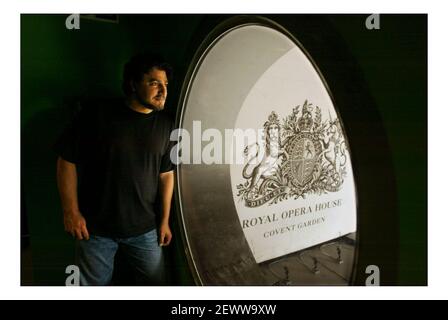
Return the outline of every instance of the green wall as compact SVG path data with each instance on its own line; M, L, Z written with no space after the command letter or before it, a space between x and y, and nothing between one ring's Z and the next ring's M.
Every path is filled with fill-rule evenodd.
M330 20L343 37L359 64L366 82L380 112L386 131L391 150L397 189L399 220L399 238L398 283L404 285L422 285L427 283L427 15L380 15L380 30L368 30L358 27L363 25L366 16L333 16Z

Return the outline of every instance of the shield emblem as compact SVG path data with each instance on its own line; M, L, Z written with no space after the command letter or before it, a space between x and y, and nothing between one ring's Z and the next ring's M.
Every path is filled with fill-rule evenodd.
M315 144L313 140L307 135L301 135L294 137L290 143L289 150L289 163L291 170L290 178L292 183L295 187L303 187L312 180L312 175L316 162L317 149Z

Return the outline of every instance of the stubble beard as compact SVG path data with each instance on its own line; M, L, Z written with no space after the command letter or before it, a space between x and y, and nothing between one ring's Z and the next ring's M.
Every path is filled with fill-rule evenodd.
M162 111L164 108L164 103L162 103L158 105L154 105L148 102L143 100L139 95L136 95L137 97L138 102L144 107L151 110L156 111Z

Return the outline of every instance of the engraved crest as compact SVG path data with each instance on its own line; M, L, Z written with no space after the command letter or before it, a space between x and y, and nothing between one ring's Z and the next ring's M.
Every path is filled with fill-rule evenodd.
M256 207L266 204L273 204L291 197L298 198L310 193L320 194L339 191L346 175L347 150L340 123L338 119L332 120L330 116L328 121L323 122L320 108L306 101L303 105L294 107L291 114L286 117L281 125L277 114L273 110L264 124L264 134L263 141L245 147L244 153L248 159L241 174L246 181L237 185L237 195L245 201L245 205L249 207ZM254 164L255 159L260 160Z

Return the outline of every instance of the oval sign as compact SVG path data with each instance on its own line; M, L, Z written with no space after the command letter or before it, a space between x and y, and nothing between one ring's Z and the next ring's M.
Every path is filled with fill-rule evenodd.
M199 283L207 285L340 284L350 284L355 254L355 236L357 221L356 192L348 142L343 125L326 84L318 69L300 44L286 31L274 23L263 19L246 23L226 23L215 30L200 50L185 84L178 117L181 130L180 146L182 150L177 173L177 188L179 211L183 226L185 242L193 271Z

